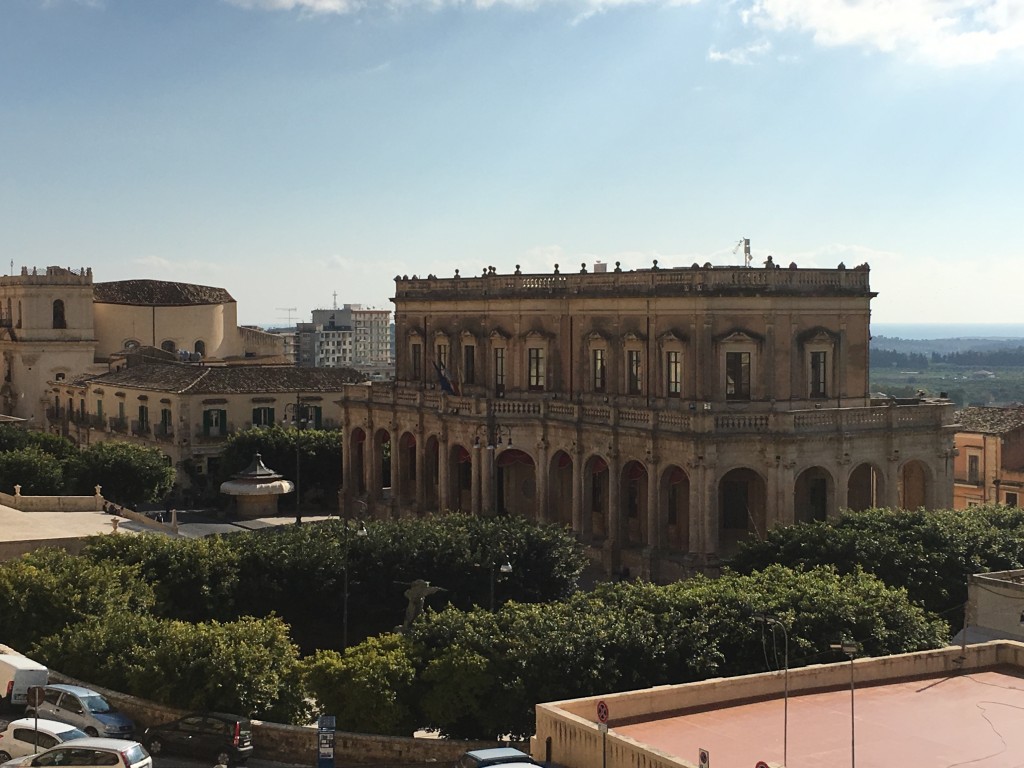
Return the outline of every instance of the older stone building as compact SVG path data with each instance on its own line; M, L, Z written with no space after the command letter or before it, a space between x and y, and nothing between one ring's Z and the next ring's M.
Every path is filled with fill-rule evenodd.
M51 266L43 268L22 267L19 274L0 277L0 351L3 355L4 375L0 390L0 408L3 414L23 418L34 429L66 425L69 414L51 388L84 374L105 372L113 359L134 349L149 346L211 362L225 363L282 360L283 341L274 335L237 325L235 300L222 288L158 280L134 280L94 283L92 270Z
M662 579L714 564L743 537L763 535L774 524L825 518L843 509L875 506L949 507L952 493L953 405L946 399L873 400L869 394L868 363L871 289L867 264L853 269L742 268L702 266L662 269L564 274L497 274L492 268L478 278L396 278L396 382L348 389L343 402L345 497L362 500L377 515L457 509L478 514L515 514L570 526L607 568Z

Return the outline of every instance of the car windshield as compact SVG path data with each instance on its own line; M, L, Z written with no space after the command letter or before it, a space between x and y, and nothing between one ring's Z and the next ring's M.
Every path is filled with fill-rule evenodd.
M87 734L77 728L70 728L55 734L62 742L69 741L73 739L86 738Z
M127 762L129 765L133 765L146 759L149 755L148 751L140 744L135 743L123 752Z
M116 709L109 704L101 695L95 695L85 696L81 698L83 706L90 712L98 714L103 714L116 712Z

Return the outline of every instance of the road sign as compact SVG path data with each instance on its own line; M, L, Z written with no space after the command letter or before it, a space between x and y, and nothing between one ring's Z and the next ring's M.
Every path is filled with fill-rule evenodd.
M708 750L701 748L699 751L699 758L698 763L701 768L710 768L710 758Z
M600 700L597 704L597 718L600 723L607 723L609 719L609 709L607 704L604 700Z
M769 765L764 761L758 761L755 766L755 768L769 768Z
M27 706L34 708L39 706L43 703L45 691L42 686L32 686L28 688L27 695Z

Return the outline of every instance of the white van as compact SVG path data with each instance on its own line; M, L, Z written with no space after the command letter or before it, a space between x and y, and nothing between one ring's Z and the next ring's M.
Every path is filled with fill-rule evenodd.
M26 657L14 654L0 654L0 702L4 709L24 709L27 703L27 693L29 688L33 686L45 686L48 681L48 669L41 664Z

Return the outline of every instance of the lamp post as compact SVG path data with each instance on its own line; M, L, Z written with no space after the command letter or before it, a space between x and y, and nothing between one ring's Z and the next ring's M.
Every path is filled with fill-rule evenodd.
M345 561L343 568L343 606L342 629L342 642L343 652L347 647L348 634L349 580L349 568L350 552L348 546L352 545L350 539L346 548ZM359 527L355 532L355 537L365 537L368 533L364 523L360 523ZM346 533L350 530L346 521Z
M296 402L285 404L285 416L282 424L293 426L299 433L308 424L308 405L303 402L301 392L296 397ZM302 522L301 503L301 445L298 434L296 437L295 445L296 455L295 487L296 497L295 523L299 526Z
M513 568L507 556L505 556L505 562L497 567L493 561L490 566L490 612L494 613L496 606L496 570L502 574L506 575L513 572Z
M788 702L789 694L788 675L789 671L788 660L788 632L784 623L780 621L777 617L764 615L762 616L755 616L755 621L766 624L772 628L773 638L774 643L774 632L776 627L780 628L783 632L784 636L784 753L783 766L788 765Z
M499 511L498 506L499 495L498 491L496 457L497 450L503 443L503 437L508 448L512 448L512 436L510 427L495 423L488 427L487 447L489 458L489 468L491 480L491 513L497 515ZM479 437L476 437L476 444L479 444Z
M851 768L855 768L855 702L854 693L855 689L854 678L854 661L860 649L859 643L851 640L845 639L840 643L829 645L832 650L840 651L848 656L850 663L851 726Z

